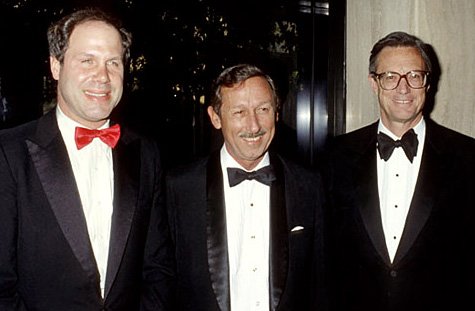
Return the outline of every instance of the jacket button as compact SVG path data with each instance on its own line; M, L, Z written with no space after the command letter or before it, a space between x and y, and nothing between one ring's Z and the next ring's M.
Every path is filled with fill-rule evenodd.
M397 277L397 271L393 270L390 271L390 276L394 278L395 277Z

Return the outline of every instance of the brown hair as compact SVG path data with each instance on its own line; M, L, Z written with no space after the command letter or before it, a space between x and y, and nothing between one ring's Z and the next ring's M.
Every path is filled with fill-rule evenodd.
M386 47L412 47L418 50L425 64L425 70L432 72L432 63L430 57L429 48L427 44L417 37L404 32L398 31L400 32L393 32L378 41L372 48L369 60L369 72L372 73L376 72L377 60L378 54Z
M236 85L240 84L250 78L255 77L263 77L268 83L271 89L272 93L273 101L273 105L276 111L279 109L280 102L278 97L276 88L274 82L271 77L266 74L259 68L253 65L247 64L240 64L230 67L229 67L222 71L218 78L214 81L210 104L218 115L220 114L220 109L222 105L222 101L221 92L222 87L232 87Z
M132 34L122 27L122 23L117 19L108 14L103 11L96 8L88 8L86 9L78 10L62 18L53 24L48 28L47 35L49 47L49 54L57 59L61 63L63 62L65 53L68 48L69 39L75 27L89 21L100 21L112 26L121 34L123 50L124 51L123 56L125 62L129 61L130 53L130 48L132 41Z

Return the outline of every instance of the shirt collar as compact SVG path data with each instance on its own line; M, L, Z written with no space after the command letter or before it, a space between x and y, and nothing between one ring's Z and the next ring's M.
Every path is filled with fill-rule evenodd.
M421 118L421 119L413 128L418 138L421 138L425 136L425 132L426 124L424 118ZM378 132L381 132L386 134L395 140L400 139L400 137L398 137L389 130L380 120L378 126Z
M71 143L75 144L74 140L76 127L82 127L87 128L87 127L73 120L64 114L59 105L57 105L56 108L56 114L58 125L59 128L64 140L68 142L66 143ZM110 120L107 120L104 125L99 128L100 129L108 128L109 126Z

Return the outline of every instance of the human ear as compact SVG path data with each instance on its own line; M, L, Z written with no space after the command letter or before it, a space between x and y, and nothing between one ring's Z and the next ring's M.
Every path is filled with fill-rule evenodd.
M50 56L50 68L52 75L55 80L59 80L59 76L61 68L61 64L57 58L53 56Z
M219 115L214 111L213 107L209 106L207 109L208 114L211 122L216 129L221 129L221 120Z
M378 83L374 75L370 74L368 76L368 80L372 89L375 94L378 94L378 90L379 88Z

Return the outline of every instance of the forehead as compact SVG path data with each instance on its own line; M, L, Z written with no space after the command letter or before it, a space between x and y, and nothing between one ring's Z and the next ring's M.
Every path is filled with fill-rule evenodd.
M73 30L69 39L69 47L74 47L80 45L88 44L92 45L105 44L105 43L113 46L116 45L122 47L121 41L121 37L119 31L114 27L102 21L86 21L75 26Z
M258 77L252 77L242 82L231 87L222 87L221 92L223 105L236 105L254 103L254 104L271 103L273 102L272 90L269 84L265 78L260 76Z
M401 73L405 73L412 70L425 70L425 64L423 59L420 53L416 48L412 47L384 47L380 52L377 58L376 69L378 73L380 72L393 71Z

